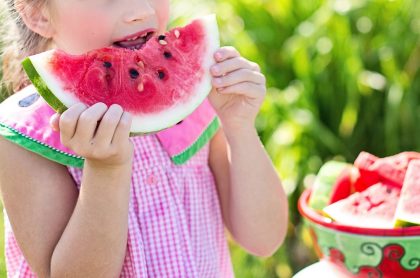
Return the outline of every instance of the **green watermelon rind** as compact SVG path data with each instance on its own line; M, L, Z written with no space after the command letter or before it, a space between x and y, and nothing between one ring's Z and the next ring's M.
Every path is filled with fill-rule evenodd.
M48 86L41 77L38 72L35 68L29 56L22 61L22 66L30 80L35 87L39 93L45 100L55 111L59 113L63 113L68 108L53 94Z
M401 228L406 227L419 226L419 224L417 224L401 219L396 219L394 223L394 227L396 228L403 227Z
M344 162L331 160L325 163L321 168L318 173L312 188L312 192L311 196L309 200L309 206L314 209L320 211L328 205L329 205L330 196L336 180L345 169L352 165Z

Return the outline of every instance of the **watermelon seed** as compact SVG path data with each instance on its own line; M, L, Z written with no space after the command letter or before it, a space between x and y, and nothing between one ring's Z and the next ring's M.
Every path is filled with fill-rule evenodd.
M133 79L137 79L139 76L139 72L135 69L130 69L129 73L131 78Z
M142 69L144 69L144 65L143 61L138 61L137 65Z
M168 59L172 58L172 54L169 52L165 51L164 53L164 57Z
M165 74L161 69L160 71L159 69L158 74L159 79L161 79L161 80L165 78Z
M174 33L175 37L178 38L180 37L180 33L179 30L175 30Z
M139 92L143 92L144 88L144 87L143 83L140 83L137 88Z
M109 62L107 61L103 63L104 67L107 68L111 68L112 66L113 65Z
M167 45L168 43L164 40L159 40L159 43L162 45Z
M158 38L159 41L164 40L165 40L166 36L164 35L160 35Z

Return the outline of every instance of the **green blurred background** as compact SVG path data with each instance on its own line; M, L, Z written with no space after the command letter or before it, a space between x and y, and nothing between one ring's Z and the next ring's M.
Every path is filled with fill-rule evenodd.
M282 179L290 200L290 219L287 239L283 246L270 258L262 259L249 255L234 243L230 243L236 277L290 277L299 270L316 261L309 239L296 208L297 199L303 190L311 184L317 171L326 160L335 159L352 162L361 150L365 150L379 156L391 155L406 150L420 151L420 70L420 1L416 0L263 0L227 0L223 1L203 0L188 1L173 0L173 25L184 23L188 18L211 12L218 14L223 45L233 45L247 58L259 63L268 80L268 94L257 121L258 131ZM0 256L0 277L5 277L4 257ZM3 237L0 231L0 246L3 250Z

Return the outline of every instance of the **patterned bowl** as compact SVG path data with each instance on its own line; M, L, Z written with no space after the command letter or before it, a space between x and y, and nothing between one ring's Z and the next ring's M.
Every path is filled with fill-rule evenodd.
M308 189L303 192L298 202L298 208L309 230L315 251L320 259L326 261L335 271L339 271L343 277L367 277L371 278L375 277L390 278L398 277L405 278L420 278L420 227L411 227L391 229L377 229L357 227L337 224L330 219L320 214L308 206L308 200L312 191Z

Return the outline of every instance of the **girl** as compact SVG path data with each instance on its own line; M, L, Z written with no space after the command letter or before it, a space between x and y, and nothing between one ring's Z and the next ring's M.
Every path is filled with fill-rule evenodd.
M205 103L181 124L158 134L129 138L131 116L118 105L105 106L102 102L89 107L77 103L61 115L53 114L31 86L27 86L2 103L0 107L0 181L2 199L5 207L6 237L6 260L9 277L233 277L232 267L224 227L240 245L252 254L263 257L272 255L284 240L287 226L287 200L278 177L257 135L254 122L265 95L265 79L257 65L245 59L232 47L223 47L214 54L215 64L211 69L214 87L208 99L210 104ZM4 59L5 81L17 90L28 83L22 76L19 64L20 58L54 47L76 54L111 45L120 39L150 28L163 34L169 18L169 0L121 0L117 1L89 0L7 0L18 31L19 36L6 52ZM171 158L175 148L190 155L182 164L175 164ZM85 159L81 169L73 163L79 156ZM18 50L23 55L12 54ZM216 114L219 120L213 121Z

